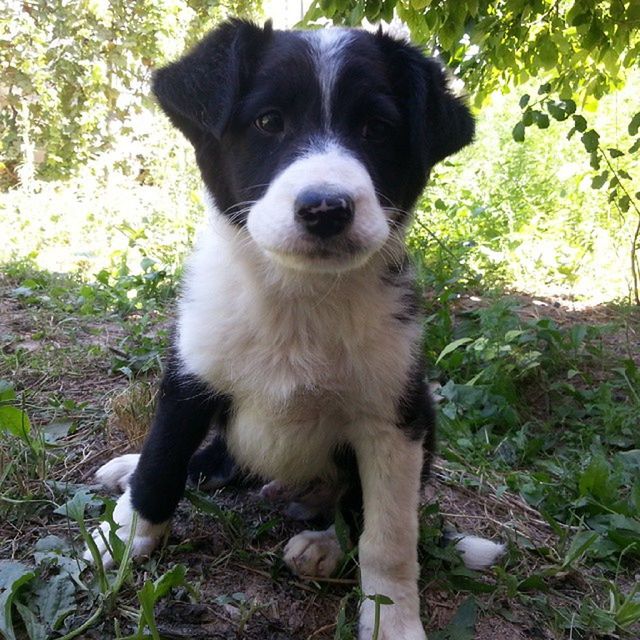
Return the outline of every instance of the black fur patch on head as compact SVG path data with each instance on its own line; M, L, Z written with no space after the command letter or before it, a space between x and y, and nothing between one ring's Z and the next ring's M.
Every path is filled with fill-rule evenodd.
M336 143L351 152L369 171L382 206L392 208L394 222L403 223L416 201L434 164L472 141L474 124L467 106L449 90L445 73L439 63L424 56L417 48L386 35L344 30L336 32L336 45L323 43L320 32L273 31L269 23L263 28L240 20L223 23L182 59L156 72L153 89L163 110L193 144L202 176L219 209L236 222L243 224L249 204L262 196L275 176L302 154ZM283 129L265 133L257 124L264 115L275 112L281 120ZM326 104L330 111L327 123Z
M262 29L249 22L238 20L230 20L211 32L186 55L178 61L158 70L154 75L152 89L161 106L173 123L196 146L207 136L219 137L227 124L233 109L243 90L249 82L257 64L259 53L272 34L271 22Z

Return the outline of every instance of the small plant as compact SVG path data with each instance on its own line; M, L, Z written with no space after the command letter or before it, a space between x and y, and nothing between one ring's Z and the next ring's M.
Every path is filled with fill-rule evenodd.
M85 637L85 632L99 624L103 624L119 611L121 594L132 588L136 579L131 559L132 538L123 543L115 533L117 528L112 518L114 502L100 500L85 488L79 488L70 500L54 511L76 523L81 535L81 549L85 544L91 552L93 562L89 570L77 551L67 540L51 535L39 540L35 547L34 564L30 566L22 562L0 561L0 630L8 640L17 640L17 628L24 629L29 640L45 640L54 637L66 640ZM186 567L177 564L155 580L148 579L135 591L140 607L137 619L137 630L134 637L140 639L147 628L155 640L160 640L153 608L157 602L168 595L173 588L190 588L186 579ZM110 523L107 545L118 567L114 570L106 570L85 521L87 508L97 509L101 506L106 507L101 521Z

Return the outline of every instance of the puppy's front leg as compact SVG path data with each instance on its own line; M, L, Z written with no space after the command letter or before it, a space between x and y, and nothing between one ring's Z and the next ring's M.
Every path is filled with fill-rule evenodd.
M205 385L192 376L183 374L173 358L168 364L160 389L155 417L139 458L129 455L114 459L99 469L97 477L113 487L127 485L125 492L119 499L113 514L115 522L120 526L116 534L125 541L133 535L132 555L146 555L157 545L184 491L189 461L206 434L215 414L225 421L230 401L228 397L215 394ZM104 541L108 538L108 523L102 523L102 532L96 531L93 536L104 563L108 566L114 562ZM92 559L87 551L85 558Z
M391 599L394 605L380 605L380 623L378 640L425 640L426 636L421 622L417 581L419 573L417 558L419 490L423 459L422 440L410 440L408 434L393 424L379 424L376 429L365 428L359 441L354 443L362 485L364 508L364 529L359 541L359 556L362 590L365 596L382 595ZM375 602L366 598L360 611L359 640L371 640L374 628Z

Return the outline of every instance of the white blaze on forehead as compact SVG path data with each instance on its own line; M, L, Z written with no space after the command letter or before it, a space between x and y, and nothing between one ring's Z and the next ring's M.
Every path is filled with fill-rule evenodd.
M321 89L322 99L323 122L326 128L330 125L331 99L335 83L344 60L343 52L354 37L353 32L343 28L327 28L314 31L303 32L310 44Z

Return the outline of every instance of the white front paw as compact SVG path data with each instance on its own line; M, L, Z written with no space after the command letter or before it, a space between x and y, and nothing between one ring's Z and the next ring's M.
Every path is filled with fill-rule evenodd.
M100 484L109 489L114 491L119 489L123 494L128 486L130 478L135 470L141 454L125 454L114 458L99 468L95 474L96 479Z
M134 532L134 517L136 513L131 503L130 492L128 488L117 502L113 514L113 519L116 524L120 525L116 532L117 537L126 544L133 534L131 546L131 557L147 556L159 543L169 523L154 524L137 514ZM114 565L114 559L108 545L110 526L108 522L104 522L91 534L105 569ZM87 547L82 557L89 562L93 561L93 556Z
M291 538L284 550L284 561L293 573L301 576L316 577L330 577L334 572L343 556L342 550L336 536L334 526L324 531L305 531Z
M426 640L426 634L419 617L396 604L380 604L380 621L378 631L377 640ZM362 603L360 614L358 640L372 640L375 624L375 604L372 600L368 599Z

